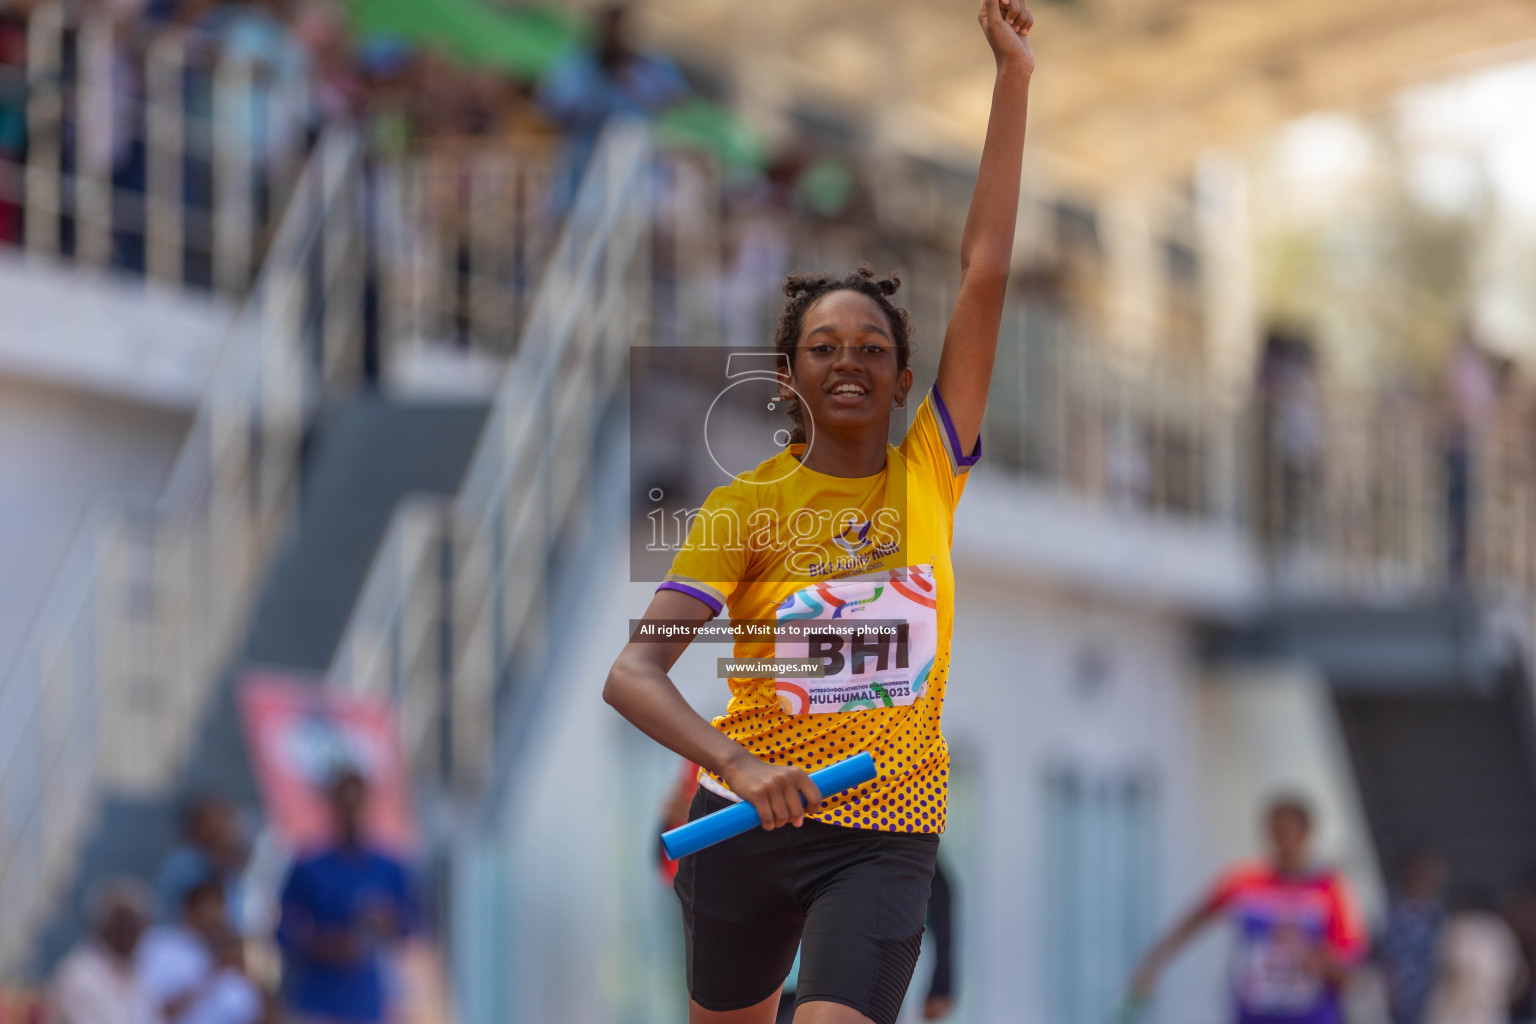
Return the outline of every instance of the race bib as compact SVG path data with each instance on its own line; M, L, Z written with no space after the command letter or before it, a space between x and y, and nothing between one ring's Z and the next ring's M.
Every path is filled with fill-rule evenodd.
M1325 995L1324 982L1316 972L1308 970L1292 950L1285 949L1269 938L1253 938L1241 944L1236 955L1236 986L1239 1003L1250 1012L1270 1014L1298 1014L1312 1010Z
M937 653L937 590L931 565L902 568L857 580L820 582L800 590L781 603L775 615L781 632L774 643L776 659L820 659L825 670L821 678L781 679L775 681L779 701L791 715L822 714L911 705L926 689Z

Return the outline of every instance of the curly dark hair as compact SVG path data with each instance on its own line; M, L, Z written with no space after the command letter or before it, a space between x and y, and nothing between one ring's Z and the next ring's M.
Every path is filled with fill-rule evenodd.
M887 318L896 350L898 371L908 367L913 350L910 317L905 309L894 305L889 298L900 289L901 280L895 273L879 278L869 266L865 265L841 275L813 274L790 274L782 287L787 299L780 313L775 334L775 350L785 355L792 370L805 315L812 305L825 295L839 291L852 291L865 295L875 302ZM790 397L785 409L795 425L790 440L791 444L804 443L806 438L802 410L798 399Z

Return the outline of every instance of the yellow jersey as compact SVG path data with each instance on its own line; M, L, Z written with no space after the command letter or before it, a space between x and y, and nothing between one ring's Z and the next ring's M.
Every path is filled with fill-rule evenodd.
M953 623L954 583L951 555L954 511L981 447L963 455L952 423L936 386L918 408L901 445L888 447L886 469L868 478L834 478L800 464L804 445L791 446L711 494L694 520L661 588L689 593L718 613L726 609L736 630L734 660L781 659L821 660L816 678L731 677L728 710L712 724L764 761L812 771L868 750L880 770L877 779L854 791L829 797L812 818L832 824L889 831L940 833L944 830L949 759L941 728ZM735 800L719 779L701 770L700 783Z

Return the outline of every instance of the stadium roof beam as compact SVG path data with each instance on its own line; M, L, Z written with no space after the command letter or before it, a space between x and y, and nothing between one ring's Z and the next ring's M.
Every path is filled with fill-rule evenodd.
M1130 174L1171 177L1187 172L1202 150L1212 146L1243 146L1285 120L1319 109L1360 109L1412 83L1536 53L1536 0L1242 0L1039 0L1036 46L1048 71L1037 83L1032 114L1035 144L1062 177L1089 186L1110 184ZM973 0L786 0L744 5L728 0L645 0L645 25L657 41L703 64L758 67L753 83L776 79L782 96L832 105L899 144L927 153L975 156L986 114L992 72L970 16Z

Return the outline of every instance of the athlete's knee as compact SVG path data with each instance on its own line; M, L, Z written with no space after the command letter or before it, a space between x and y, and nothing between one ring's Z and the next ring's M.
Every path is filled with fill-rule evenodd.
M812 999L801 1003L797 1006L794 1018L794 1024L877 1024L870 1017L848 1005L828 1000Z
M689 1024L774 1024L777 1014L781 991L776 990L773 994L760 1002L744 1008L722 1011L706 1009L690 998L689 1005Z

